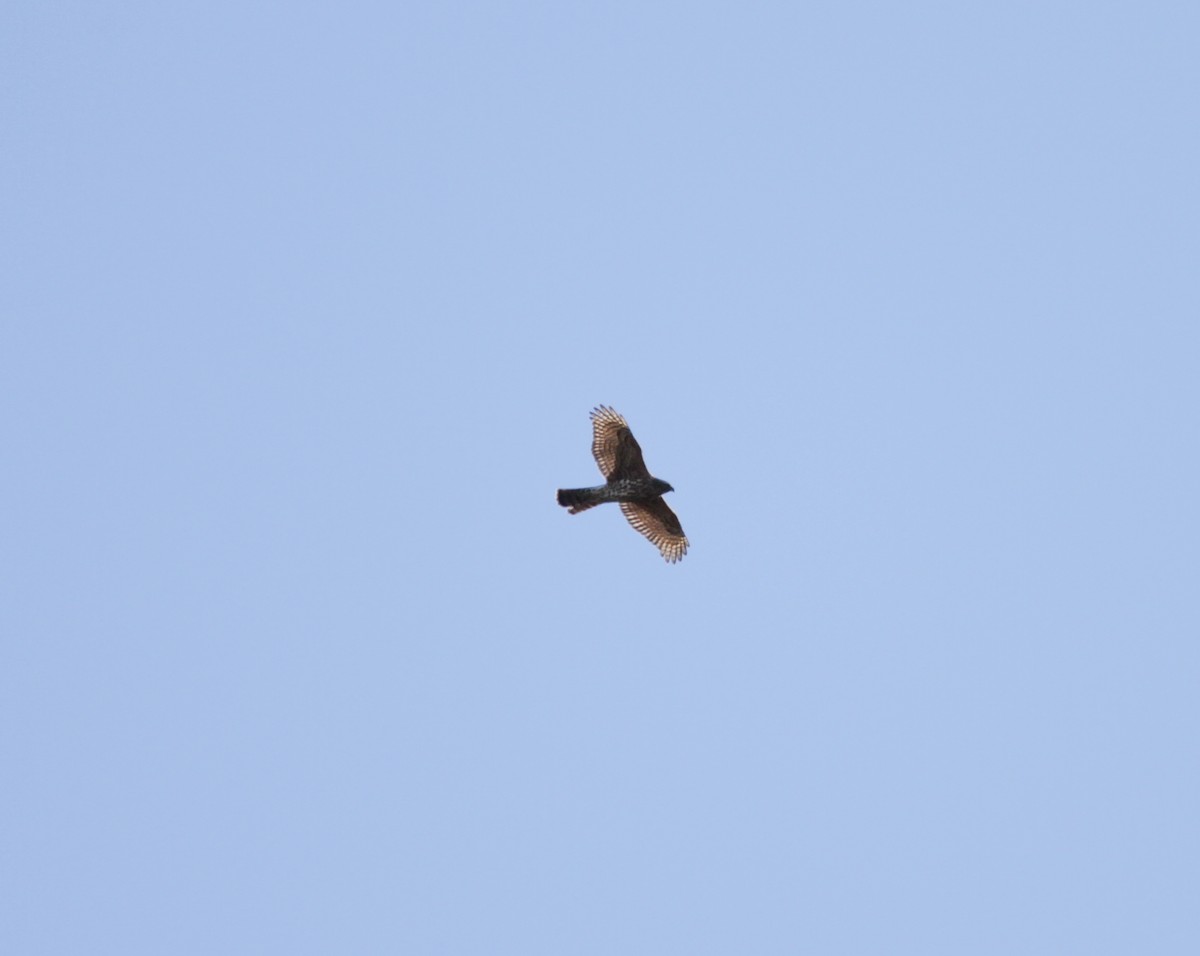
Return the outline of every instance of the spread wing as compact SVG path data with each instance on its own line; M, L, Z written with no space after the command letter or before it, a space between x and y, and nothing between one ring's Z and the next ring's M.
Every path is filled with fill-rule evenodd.
M637 502L624 501L620 503L621 510L633 528L643 535L657 547L666 561L674 563L680 560L687 552L688 542L678 518L661 497L649 501Z
M609 406L598 406L591 414L593 426L593 455L605 479L642 477L649 478L650 474L643 460L642 452L625 419Z

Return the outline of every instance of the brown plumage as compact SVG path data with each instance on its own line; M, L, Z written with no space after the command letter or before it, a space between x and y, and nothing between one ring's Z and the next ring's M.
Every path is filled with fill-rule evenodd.
M686 554L689 543L677 517L662 498L662 494L674 490L668 483L652 476L645 464L641 449L623 416L608 406L598 406L591 414L593 429L592 451L601 472L607 480L605 485L589 488L558 490L557 502L574 514L609 501L617 501L630 524L657 547L666 561L674 563Z

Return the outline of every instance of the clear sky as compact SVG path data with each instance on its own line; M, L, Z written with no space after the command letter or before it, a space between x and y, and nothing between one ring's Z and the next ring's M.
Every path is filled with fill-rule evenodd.
M0 426L0 629L0 952L31 954L947 954L1200 953L1200 112L1200 10L1195 3L204 3L9 3L0 14ZM693 544L683 563L669 567L611 506L568 517L553 490L597 482L587 411L602 402L626 415Z

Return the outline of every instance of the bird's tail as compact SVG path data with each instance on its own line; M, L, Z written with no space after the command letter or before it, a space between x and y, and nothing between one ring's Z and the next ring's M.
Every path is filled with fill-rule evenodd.
M557 491L557 502L560 506L567 507L572 515L600 504L605 500L601 495L599 488L582 488L580 489L561 489Z

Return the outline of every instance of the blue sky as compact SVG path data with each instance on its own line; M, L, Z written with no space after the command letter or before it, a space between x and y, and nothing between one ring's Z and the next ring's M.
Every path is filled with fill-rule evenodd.
M1200 367L1199 15L1190 3L1052 3L11 4L0 16L3 126L0 303L4 601L0 602L0 950L20 954L485 953L1195 954L1200 943L1200 613L1197 608ZM554 505L554 488L596 482L587 412L605 402L628 417L693 544L683 563L670 567L607 506L572 518Z

